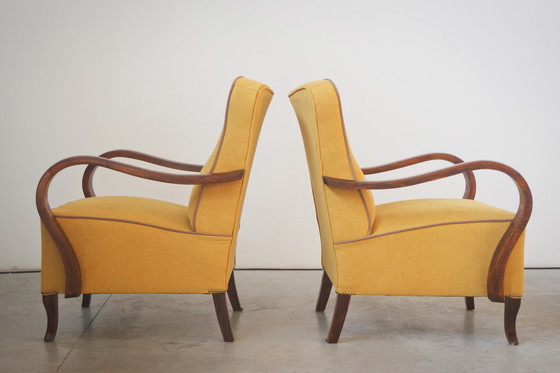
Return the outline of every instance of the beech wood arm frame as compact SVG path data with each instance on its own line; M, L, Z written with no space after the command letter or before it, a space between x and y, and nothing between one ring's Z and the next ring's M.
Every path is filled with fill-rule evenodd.
M114 150L103 153L98 157L100 157L109 159L119 157L138 160L157 165L178 170L196 172L200 172L203 166L194 164L182 163L161 158L140 152L129 150ZM93 188L93 176L98 166L96 165L89 165L84 172L82 180L82 187L85 197L96 197Z
M488 299L495 302L504 302L505 297L503 283L507 262L514 247L526 226L532 211L532 194L526 181L519 173L512 168L501 163L490 161L475 161L460 164L439 170L430 172L415 176L387 181L363 181L347 180L328 177L323 177L325 184L334 187L350 189L391 189L415 185L477 170L495 170L506 174L512 179L518 188L519 196L519 205L516 213L508 228L496 248L489 268L487 284ZM399 168L399 164L415 164L415 158L366 170L380 172L392 169Z
M71 244L53 215L48 199L48 190L51 182L57 173L69 167L79 165L88 165L83 180L84 192L87 197L95 196L91 183L91 177L97 167L106 168L130 175L146 179L168 183L188 185L199 184L208 184L229 182L242 179L245 170L238 170L224 173L206 174L175 174L150 170L111 160L110 157L127 157L182 170L200 170L199 166L178 163L136 152L119 150L105 153L105 157L83 156L78 156L67 158L56 163L45 172L39 182L36 194L36 203L41 220L51 236L56 243L64 266L66 283L65 288L65 298L78 297L81 293L81 273L80 266Z
M451 154L443 153L431 153L417 156L386 164L373 167L361 168L364 175L376 174L389 171L394 170L413 165L433 160L444 160L456 164L464 163L464 161L460 158ZM476 191L476 180L472 171L468 171L463 173L465 180L465 191L462 199L474 199Z

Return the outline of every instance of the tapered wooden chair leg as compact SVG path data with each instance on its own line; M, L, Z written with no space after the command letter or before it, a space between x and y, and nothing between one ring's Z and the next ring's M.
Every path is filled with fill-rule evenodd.
M231 304L234 311L242 311L243 309L240 304L240 303L237 291L234 277L234 273L232 271L228 284L228 288L227 293Z
M474 310L475 308L474 297L465 297L465 301L466 309L469 310Z
M504 324L506 336L508 341L510 345L518 345L518 341L516 331L516 321L521 302L521 298L510 298L506 297L505 300Z
M329 333L326 340L329 343L337 343L339 339L345 320L350 301L351 295L347 294L338 294L337 297L334 313L330 328Z
M49 295L43 295L42 299L47 315L47 327L44 339L45 342L49 342L53 341L56 335L58 327L58 294L53 294Z
M332 287L332 283L327 274L324 270L323 273L321 285L319 295L317 300L316 309L317 312L321 312L325 310L329 297Z
M233 342L234 340L229 317L227 306L225 293L212 293L216 313L223 338L225 342Z
M91 299L92 295L90 294L83 294L82 299L82 303L81 307L83 308L87 308L89 307L91 303Z

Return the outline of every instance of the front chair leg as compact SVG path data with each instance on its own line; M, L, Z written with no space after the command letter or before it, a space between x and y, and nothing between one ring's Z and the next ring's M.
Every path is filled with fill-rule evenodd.
M337 297L334 313L330 328L329 333L326 340L329 343L337 343L339 339L345 320L351 297L351 294L338 294Z
M230 322L229 317L226 300L225 293L224 292L220 293L212 293L216 313L220 327L223 338L225 342L233 342L234 340Z
M237 291L234 277L234 273L232 271L228 284L228 288L227 293L231 304L234 311L242 311L243 309L240 304L240 303Z
M510 345L518 345L518 341L516 333L516 320L519 309L520 308L521 300L520 298L513 298L505 297L505 302L504 323L505 331L507 339Z
M323 312L325 309L328 302L329 297L332 287L332 283L325 270L323 273L321 285L319 295L317 300L316 309L317 312Z
M49 342L53 341L56 335L58 327L58 294L52 294L48 295L43 295L42 299L47 315L47 327L44 339L45 342Z

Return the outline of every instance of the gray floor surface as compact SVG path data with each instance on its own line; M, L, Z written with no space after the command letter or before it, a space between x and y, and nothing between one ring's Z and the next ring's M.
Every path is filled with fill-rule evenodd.
M353 296L339 344L332 345L325 342L335 300L333 293L325 313L315 313L314 308L321 277L321 271L236 271L237 286L244 311L230 313L236 342L227 344L222 341L211 297L206 295L94 295L90 309L81 309L79 299L60 299L60 319L58 335L53 343L42 342L46 319L39 292L40 273L0 274L0 372L560 372L560 270L527 270L525 292L517 324L520 346L508 346L503 330L503 305L477 297L475 312L465 311L463 298Z

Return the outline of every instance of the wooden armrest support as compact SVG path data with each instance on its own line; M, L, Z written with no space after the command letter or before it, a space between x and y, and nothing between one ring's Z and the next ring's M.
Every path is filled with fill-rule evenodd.
M362 168L362 172L366 175L375 174L390 171L417 164L433 160L444 160L456 164L464 163L464 161L460 158L451 154L443 153L428 153L430 154L425 154L378 166L372 167ZM472 171L468 171L462 174L464 174L466 186L463 198L466 199L474 199L476 191L476 180Z
M514 182L518 189L519 195L519 205L516 213L508 228L497 246L492 259L488 273L487 288L488 298L495 302L504 302L504 296L503 281L506 267L510 254L525 228L532 212L532 196L529 186L523 177L512 168L501 163L490 161L475 161L460 164L439 170L411 177L387 181L364 181L346 180L327 177L323 177L325 184L330 186L351 189L386 189L397 188L414 185L472 171L485 169L498 171L507 174Z
M200 172L203 166L199 165L177 162L161 158L147 154L131 150L114 150L103 153L99 157L109 159L119 157L138 160L153 164L178 170L196 172ZM95 195L93 187L93 176L98 166L96 165L89 165L84 172L82 180L82 187L85 197L94 197Z
M107 158L88 156L76 156L59 161L48 169L43 175L38 184L36 195L37 208L42 222L57 245L65 269L65 297L78 297L81 293L81 273L80 266L71 244L53 215L48 199L48 190L51 182L56 174L66 168L77 165L86 165L96 167L103 167L141 178L168 183L179 184L207 184L229 182L241 179L244 174L244 170L238 170L224 173L208 174L174 174L154 171L114 161Z

